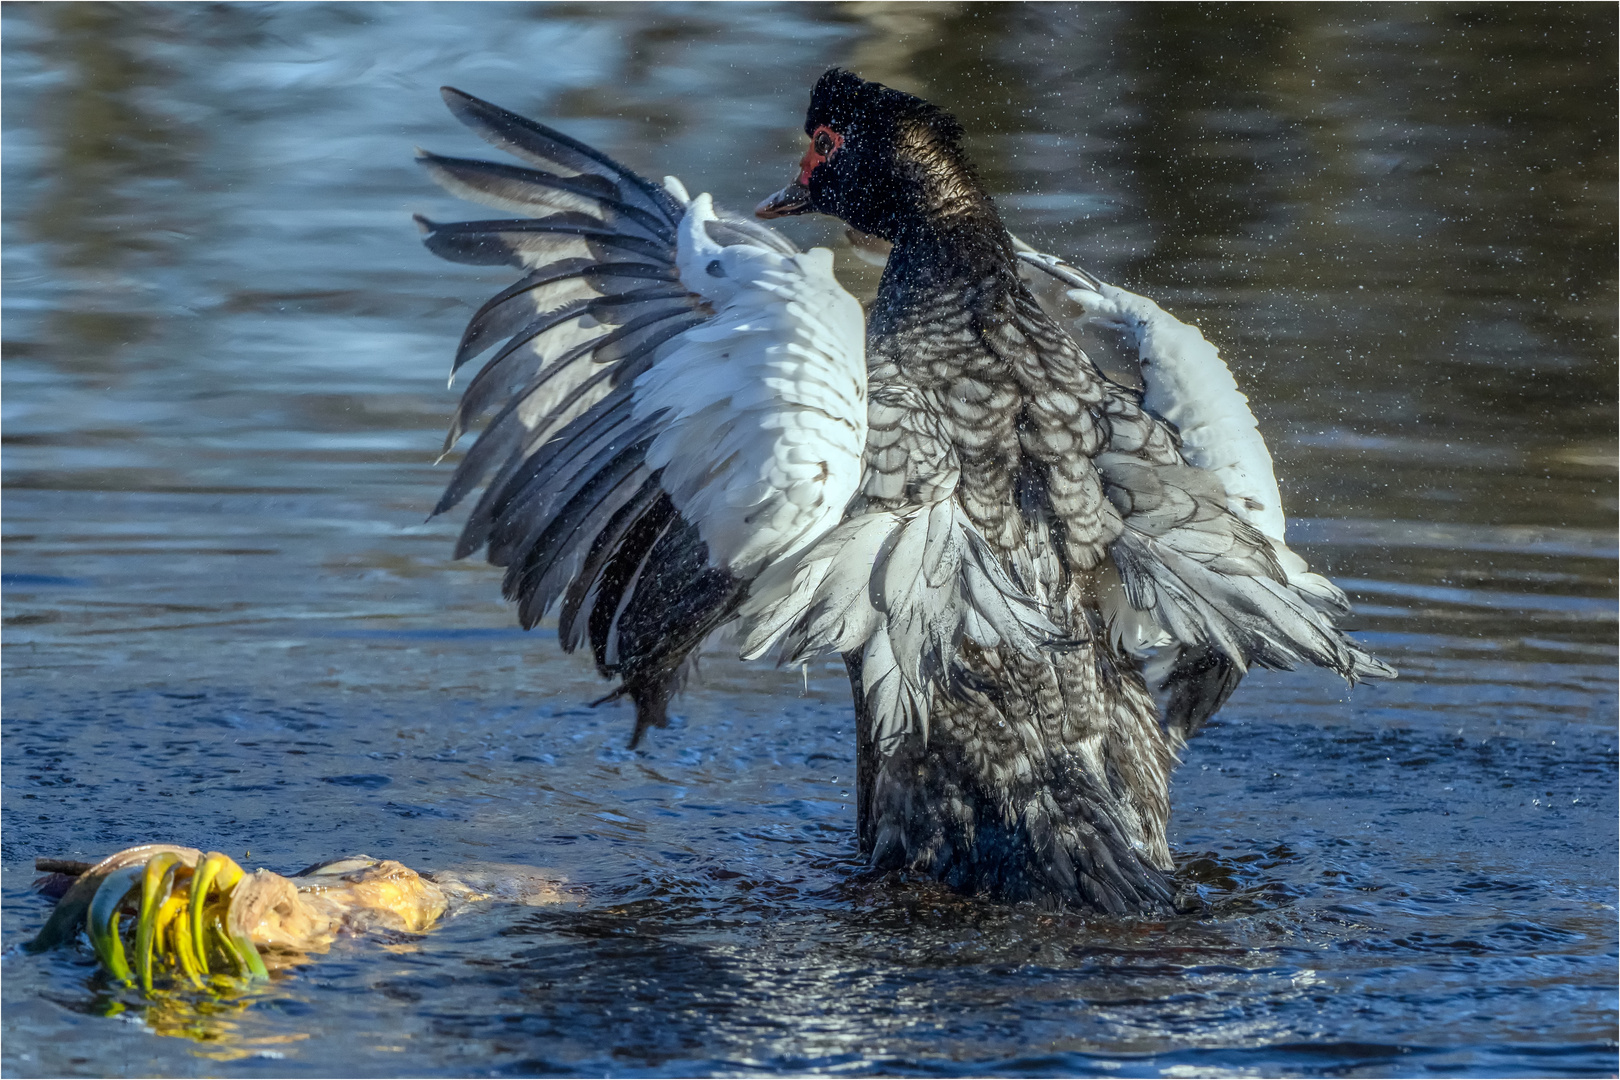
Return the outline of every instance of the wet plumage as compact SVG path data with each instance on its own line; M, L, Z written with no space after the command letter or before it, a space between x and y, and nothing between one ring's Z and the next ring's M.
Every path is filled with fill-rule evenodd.
M664 717L687 660L711 631L738 618L744 655L796 660L837 653L849 669L858 720L857 813L860 847L876 867L922 871L965 891L1122 913L1169 909L1169 778L1182 743L1225 701L1249 665L1321 664L1351 679L1391 674L1332 627L1344 597L1286 548L1269 458L1236 387L1205 395L1219 360L1174 337L1179 324L1145 300L1101 284L1053 257L1019 251L963 152L957 122L922 100L833 70L816 85L804 129L812 141L798 180L761 204L760 216L821 211L893 244L875 302L865 316L832 277L829 252L801 252L765 226L721 212L671 179L659 188L555 131L451 91L446 100L478 132L536 169L424 157L435 178L456 193L529 216L517 221L427 225L429 247L451 259L517 264L528 274L474 315L456 364L506 340L466 390L447 447L483 412L495 413L455 475L440 512L485 484L456 554L487 548L526 627L556 609L564 648L590 643L599 669L637 703L637 736ZM1138 335L1149 397L1108 380L1030 290L1054 282L1083 308ZM1163 654L1168 706L1161 718L1143 672L1151 652Z

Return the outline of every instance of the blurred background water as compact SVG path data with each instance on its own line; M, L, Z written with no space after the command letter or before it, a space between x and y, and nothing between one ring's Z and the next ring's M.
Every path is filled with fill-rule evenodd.
M1616 12L1613 6L317 5L8 4L4 7L4 1075L367 1075L804 1073L1210 1075L1613 1075L1616 1069ZM454 396L443 380L463 320L508 274L436 262L408 219L482 216L436 192L412 164L412 148L487 153L439 104L447 83L550 122L657 178L668 172L745 208L792 173L808 87L834 62L954 109L1013 230L1169 307L1220 344L1269 435L1298 547L1357 599L1356 632L1403 677L1350 692L1317 672L1256 675L1188 752L1177 782L1172 844L1209 911L1157 925L1047 916L856 874L848 686L831 666L801 676L714 659L668 729L630 753L623 707L585 708L604 686L546 630L520 634L489 566L448 560L455 522L422 522L448 472L432 461ZM578 905L468 914L422 940L344 942L322 961L242 1001L139 1003L97 977L87 954L17 955L48 909L29 889L34 856L95 857L152 838L210 847L283 871L357 849L428 869L488 858L556 867L587 891ZM828 222L790 222L800 242L839 242ZM876 281L841 248L838 263L861 289Z

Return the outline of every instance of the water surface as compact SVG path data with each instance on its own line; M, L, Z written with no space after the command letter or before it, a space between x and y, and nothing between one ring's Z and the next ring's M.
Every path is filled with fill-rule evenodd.
M490 859L556 867L584 890L576 905L474 911L420 940L357 941L240 1002L141 1004L97 977L87 952L3 959L5 1075L371 1075L800 1073L1226 1075L1584 1075L1616 1072L1615 13L1612 8L1329 9L907 6L12 6L4 8L4 944L26 940L48 910L29 890L34 856L93 857L153 838L210 847L282 871L355 850L432 868ZM490 567L447 559L456 522L423 522L448 471L432 462L453 398L443 379L460 325L507 275L434 261L408 218L477 216L428 185L410 151L480 152L437 101L444 82L553 122L654 176L673 171L728 205L747 207L792 172L807 87L832 62L926 95L957 111L1014 231L1158 300L1220 342L1272 442L1297 547L1352 592L1357 635L1403 676L1351 692L1318 672L1257 674L1191 748L1176 782L1172 844L1205 911L1161 924L1053 916L862 875L854 850L852 715L839 671L780 672L714 659L670 727L630 753L623 706L586 707L604 686L546 630L519 633ZM801 242L835 242L830 225L790 222ZM873 275L839 252L852 283L870 290Z

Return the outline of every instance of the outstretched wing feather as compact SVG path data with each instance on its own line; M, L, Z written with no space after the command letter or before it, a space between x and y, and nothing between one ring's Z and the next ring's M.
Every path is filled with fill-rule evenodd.
M455 116L487 142L543 169L556 169L569 174L599 176L614 182L625 202L631 202L668 220L671 234L685 208L665 191L643 179L599 151L548 126L446 86L440 93Z
M469 423L515 393L529 398L544 388L570 387L588 375L592 365L611 364L648 346L646 337L661 342L694 322L689 297L686 293L661 288L613 298L613 302L582 301L547 315L538 316L516 332L468 385L453 416L447 440L458 439ZM523 406L532 417L541 407L535 402ZM611 348L623 342L631 347L620 350ZM554 333L561 329L572 330L572 334Z
M669 296L687 296L670 268L647 264L591 262L570 258L539 268L480 308L470 321L458 347L453 370L492 346L501 337L518 334L532 319L562 316L557 314L567 308L576 314L589 310L580 305L611 296L621 301L644 294L657 298L660 285ZM522 342L514 338L508 344L514 347Z
M577 213L622 233L668 242L671 231L669 221L646 210L620 200L618 185L597 176L562 177L549 172L475 160L446 157L420 152L417 161L439 185L456 196L497 209L539 219L555 213Z

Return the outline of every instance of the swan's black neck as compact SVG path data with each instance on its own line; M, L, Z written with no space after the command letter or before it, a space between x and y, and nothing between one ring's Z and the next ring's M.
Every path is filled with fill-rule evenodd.
M964 159L942 148L929 148L937 151L918 157L902 157L895 209L886 224L893 249L879 289L878 308L910 307L926 292L943 288L960 289L968 285L978 300L1003 300L1017 285L1014 251L996 207Z

